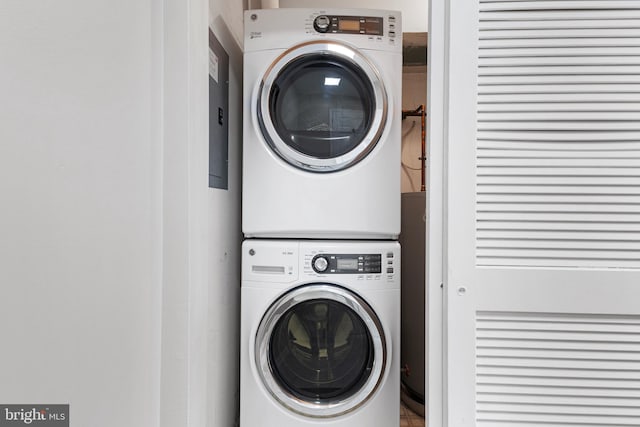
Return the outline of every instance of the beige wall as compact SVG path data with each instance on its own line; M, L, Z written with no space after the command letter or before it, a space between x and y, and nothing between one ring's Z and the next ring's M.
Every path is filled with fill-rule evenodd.
M421 187L421 162L419 159L421 155L421 118L409 116L402 122L402 177L401 184L402 192L411 192L420 191ZM421 105L426 105L427 93L427 80L426 67L410 70L406 66L403 75L402 106L403 110L414 110Z

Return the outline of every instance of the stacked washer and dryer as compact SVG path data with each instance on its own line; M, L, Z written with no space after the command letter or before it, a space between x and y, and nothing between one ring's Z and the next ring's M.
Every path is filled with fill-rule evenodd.
M391 11L361 10L262 9L245 12L244 66L243 225L241 308L241 427L391 427L399 425L400 367L400 248L397 240L400 229L400 155L402 38L400 13Z

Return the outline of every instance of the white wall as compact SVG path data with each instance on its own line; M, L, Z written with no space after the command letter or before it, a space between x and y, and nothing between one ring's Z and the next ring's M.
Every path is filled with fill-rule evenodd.
M155 3L144 0L67 0L43 1L3 0L0 6L0 150L0 340L0 403L70 403L71 425L99 427L158 425L159 409L161 258L161 151L157 139L160 120L158 108L159 81L158 66L158 11Z
M191 426L232 427L237 420L240 210L240 107L241 55L236 38L242 31L242 5L213 0L209 17L207 0L108 0L74 0L40 1L4 0L0 6L0 189L2 204L0 211L0 334L3 344L0 353L0 403L71 403L72 425L98 427ZM231 58L229 131L229 191L208 189L207 32L209 20Z
M164 236L164 255L161 426L233 427L237 421L238 393L240 250L241 234L240 230L241 66L242 54L235 40L235 34L242 33L242 28L231 31L226 22L242 22L242 3L227 4L217 0L209 3L205 0L165 0L166 25L164 43ZM208 189L208 27L209 23L230 57L229 108L229 190Z
M239 406L240 262L240 243L242 239L240 217L241 179L242 113L242 54L241 45L243 30L243 8L241 2L230 2L226 0L209 0L209 24L230 58L229 115L229 191L209 190L209 253L208 344L210 356L208 360L207 409L207 427L231 427L237 425Z
M379 9L387 9L398 10L402 12L403 28L403 32L428 32L428 13L429 1L423 0L398 0L391 2L387 0L279 0L279 7L320 8L356 8Z

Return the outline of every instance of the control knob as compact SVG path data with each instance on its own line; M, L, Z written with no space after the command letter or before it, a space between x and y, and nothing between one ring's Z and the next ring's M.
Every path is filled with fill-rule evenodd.
M324 15L319 15L321 16L316 17L314 21L314 27L317 31L321 33L325 33L328 32L330 25L330 20L328 16Z
M312 264L313 268L316 272L321 273L326 271L329 265L329 263L326 257L322 256L318 256L313 259L313 260Z

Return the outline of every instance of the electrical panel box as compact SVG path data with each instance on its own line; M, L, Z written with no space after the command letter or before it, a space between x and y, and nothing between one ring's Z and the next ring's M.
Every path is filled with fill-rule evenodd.
M228 190L228 123L229 101L229 59L228 55L211 30L209 28L209 187Z

